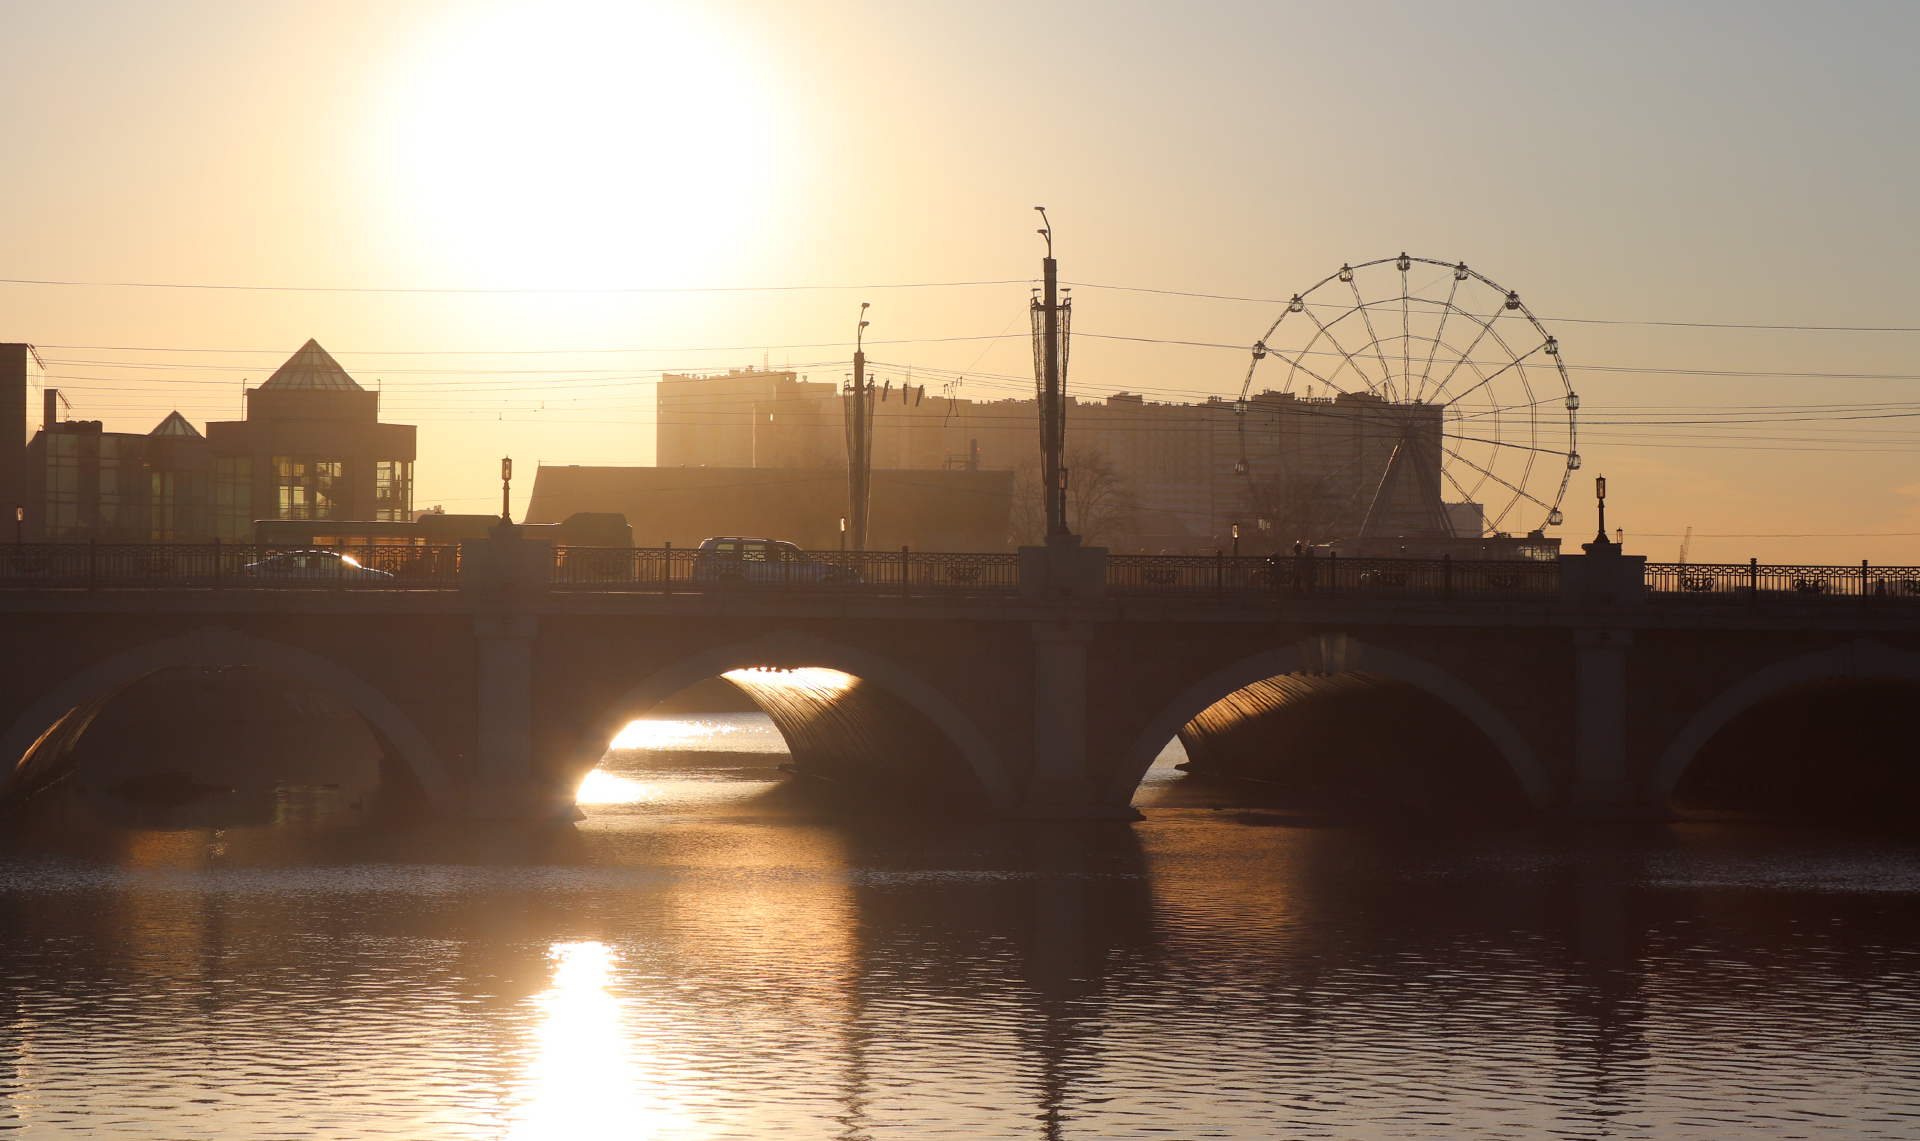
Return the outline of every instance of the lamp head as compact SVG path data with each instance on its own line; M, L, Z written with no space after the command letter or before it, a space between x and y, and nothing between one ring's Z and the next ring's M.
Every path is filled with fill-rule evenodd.
M1606 480L1604 476L1600 476L1596 478L1596 498L1600 501L1604 501L1606 497Z

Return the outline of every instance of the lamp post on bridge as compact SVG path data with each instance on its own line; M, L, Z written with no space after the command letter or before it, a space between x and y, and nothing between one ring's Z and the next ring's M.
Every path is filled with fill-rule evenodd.
M511 457L506 457L501 460L501 477L503 485L503 493L501 520L503 525L512 525L510 509L510 486L513 468Z

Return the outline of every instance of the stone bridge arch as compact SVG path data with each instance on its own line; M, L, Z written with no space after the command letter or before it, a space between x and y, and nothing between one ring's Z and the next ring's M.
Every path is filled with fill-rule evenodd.
M1693 715L1662 752L1643 791L1646 805L1664 806L1702 748L1737 716L1774 694L1801 684L1833 678L1898 678L1920 683L1920 654L1896 649L1869 639L1857 639L1829 649L1800 654L1759 669L1725 689Z
M785 631L703 649L651 673L628 688L587 728L576 751L576 764L584 772L598 763L612 740L627 723L688 686L735 670L754 668L794 669L812 667L836 670L877 686L918 712L951 744L978 782L984 798L996 812L1009 811L1021 800L1013 779L993 744L966 713L940 690L911 671L876 653L809 634Z
M1165 707L1129 747L1104 791L1108 803L1127 805L1158 754L1185 724L1221 699L1255 682L1292 673L1363 671L1402 681L1430 694L1457 711L1486 736L1519 783L1530 806L1542 810L1556 803L1554 786L1534 749L1500 709L1476 690L1442 668L1424 660L1341 633L1330 633L1244 657L1193 683Z
M5 764L4 786L10 789L38 765L57 761L112 698L132 683L159 670L175 666L231 667L250 666L269 669L333 693L363 717L402 757L436 813L453 812L456 800L450 778L436 750L409 717L376 687L343 666L306 649L220 627L209 627L141 644L106 657L57 683L18 715L0 736L0 764Z

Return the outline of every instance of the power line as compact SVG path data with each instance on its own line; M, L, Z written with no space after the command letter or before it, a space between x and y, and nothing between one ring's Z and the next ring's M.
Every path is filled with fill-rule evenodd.
M268 285L0 278L0 285L261 292L456 295L692 295L712 293L804 292L958 288L1032 284L1034 279L989 279L966 281L896 283L681 287L464 288ZM1537 316L1543 322L1760 331L1859 332L1920 333L1920 326L1857 326L1679 321L1555 316ZM1292 300L1087 282L1061 283L1078 288L1269 305L1286 305Z
M1569 323L1753 330L1848 332L1920 332L1920 326L1845 326L1696 322L1566 317L1552 317L1536 315L1539 321ZM1072 287L1204 299L1275 305L1288 305L1292 299L1264 298L1083 282L1074 282ZM1321 306L1326 308L1347 309L1351 306Z
M941 282L823 285L672 287L555 288L462 288L263 285L27 279L0 279L0 284L42 286L197 290L255 292L309 292L322 293L532 295L561 294L678 294L922 289L1029 284L1031 279L1015 279Z

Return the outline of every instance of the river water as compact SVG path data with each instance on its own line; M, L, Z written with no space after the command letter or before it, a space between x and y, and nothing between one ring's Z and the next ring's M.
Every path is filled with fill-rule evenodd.
M1157 768L1139 800L1149 819L1129 827L952 824L780 782L780 738L759 715L727 714L636 724L583 789L590 818L560 831L488 825L369 826L319 793L289 797L276 822L223 829L151 821L83 832L52 827L12 839L0 861L0 1131L27 1138L1248 1138L1920 1138L1920 848L1911 839L1832 828L1714 824L1593 827L1351 817L1247 799L1247 792Z

